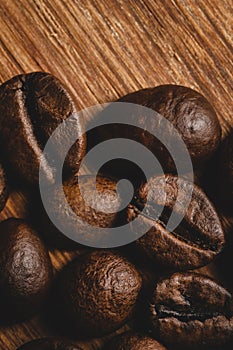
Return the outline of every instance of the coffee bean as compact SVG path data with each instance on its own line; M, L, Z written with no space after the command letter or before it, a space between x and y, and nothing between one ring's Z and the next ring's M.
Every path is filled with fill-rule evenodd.
M196 91L186 87L177 85L162 85L154 88L144 89L127 95L118 100L121 102L135 103L152 109L166 118L176 127L183 139L189 151L193 163L197 165L210 158L219 145L221 136L221 128L214 110L210 103L206 99L206 98ZM156 156L157 150L152 147L152 150ZM150 144L150 139L146 139L146 143ZM143 137L141 140L144 143Z
M223 230L218 215L213 206L201 189L195 185L192 192L192 184L185 180L171 175L165 175L152 178L145 184L140 187L134 199L134 203L129 205L128 212L129 221L131 221L132 232L135 236L148 226L147 233L135 242L148 257L161 264L172 269L193 269L207 264L214 259L224 246L225 240ZM166 227L172 212L183 215L183 219L176 229L170 232ZM191 192L192 197L185 214L183 206ZM131 220L137 217L138 221L137 225ZM180 188L179 195L179 200L175 206L178 194L178 188ZM159 216L158 212L163 207L162 213ZM144 213L140 211L145 204Z
M95 244L105 244L105 241L108 237L108 233L103 235L101 228L113 227L127 220L123 211L119 210L122 200L120 194L117 194L117 183L113 180L109 178L100 176L96 177L91 175L82 175L84 176L74 177L65 182L63 188L57 186L53 187L51 191L48 189L48 194L47 198L49 207L52 215L61 226L63 232L65 233L69 230L72 234L72 239L79 241L84 239L87 245L95 246ZM59 232L52 224L45 213L41 220L41 224L45 231L52 236L55 245L61 243L66 245ZM67 205L61 202L63 189L66 197ZM85 223L91 225L87 230ZM72 208L75 215L70 212Z
M115 338L107 344L106 349L107 350L111 349L112 350L165 350L167 349L154 339L147 336L140 335L132 332L127 332Z
M7 186L5 173L0 163L0 212L3 209L6 203L8 196L8 191Z
M187 348L211 348L219 346L221 349L225 343L233 339L233 330L232 297L224 288L220 286L214 281L207 277L193 273L176 273L171 276L160 281L156 286L153 293L153 299L150 308L150 319L153 335L158 336L161 341L168 345Z
M37 184L39 175L39 165L41 164L45 178L49 181L53 181L56 174L56 159L59 158L63 148L63 144L69 139L69 135L66 130L62 129L56 139L56 144L53 150L52 160L48 160L42 153L45 145L47 141L54 131L61 123L72 117L72 131L76 131L78 140L72 147L66 158L64 165L65 173L71 173L77 170L85 152L86 139L82 132L82 127L80 118L72 99L66 89L58 79L47 73L38 72L16 76L0 86L0 141L1 147L4 151L4 159L12 172L26 181L31 184Z
M71 343L65 340L53 339L47 338L43 338L45 339L37 339L29 342L19 347L18 350L83 350L83 348L82 347Z
M41 240L29 224L20 219L15 219L11 218L0 223L0 292L1 298L0 302L1 310L1 314L6 322L20 320L29 317L39 309L43 302L49 290L52 278L52 265L48 253Z
M69 331L74 330L75 334L85 335L89 337L96 336L101 336L117 329L127 321L131 314L136 302L142 283L140 275L132 264L122 257L115 253L110 251L94 251L78 258L66 266L62 272L55 292L57 296L57 303L55 307L58 313L58 317L69 327Z
M88 147L91 148L98 143L114 138L123 138L132 139L142 144L156 156L162 166L164 172L176 172L176 167L173 159L166 148L163 143L158 140L157 136L161 134L167 143L176 148L176 152L180 152L176 141L177 137L171 128L164 130L162 129L162 123L154 117L148 121L149 111L142 112L140 106L137 113L136 105L144 106L158 113L167 119L175 128L179 133L187 147L193 164L196 169L202 167L205 163L211 157L218 147L221 139L221 128L215 112L213 108L206 98L199 93L187 87L175 85L163 85L157 87L140 90L129 94L121 98L117 101L135 105L134 109L129 106L125 106L125 114L134 120L138 120L137 124L141 124L139 129L132 125L113 124L105 125L94 129L88 133ZM106 174L120 175L120 177L131 177L135 182L135 172L131 165L121 167L119 160L116 167L113 162L102 168L102 172ZM97 116L100 120L105 118L112 113L114 113L114 108L110 106ZM185 163L184 168L184 172L188 171ZM155 138L153 132L157 135Z

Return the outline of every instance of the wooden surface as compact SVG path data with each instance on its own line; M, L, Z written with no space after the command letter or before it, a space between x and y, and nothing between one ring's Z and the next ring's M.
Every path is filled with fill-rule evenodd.
M108 102L134 90L166 83L182 84L196 89L205 95L215 107L223 128L224 136L233 125L232 106L232 75L233 71L232 60L232 38L233 13L231 0L89 0L0 0L0 83L19 73L43 70L54 74L64 82L75 97L78 108L88 107L97 103ZM30 321L10 327L0 328L0 350L13 350L26 341L42 336L52 334L50 329L44 325L40 316L36 316ZM26 216L24 194L15 191L11 196L5 209L1 214L0 219L12 216ZM51 252L53 264L57 269L70 258L69 253ZM101 340L86 341L86 349L99 349L102 344ZM214 266L204 271L216 274Z

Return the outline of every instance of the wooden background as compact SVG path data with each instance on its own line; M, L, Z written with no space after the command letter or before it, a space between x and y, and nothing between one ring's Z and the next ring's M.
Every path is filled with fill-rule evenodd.
M89 0L0 0L0 83L19 73L42 70L54 74L64 82L75 97L78 109L110 101L135 90L166 83L182 84L196 89L205 95L215 107L223 128L224 136L233 125L232 106L232 68L233 13L231 0ZM0 350L13 350L26 341L42 336L51 334L50 330L44 326L39 315L28 322L0 329ZM25 217L25 198L23 193L13 191L4 211L0 214L0 219L12 216ZM56 269L69 260L70 254L56 251L51 254L53 263ZM85 342L85 349L99 349L103 341L97 339ZM215 268L211 265L205 272L216 275ZM221 272L217 277L221 279Z

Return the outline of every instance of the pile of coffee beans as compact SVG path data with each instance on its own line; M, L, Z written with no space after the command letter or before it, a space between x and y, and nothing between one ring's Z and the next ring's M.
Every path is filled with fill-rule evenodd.
M174 161L164 145L142 128L146 123L146 116L140 115L140 129L130 125L114 124L96 128L85 134L83 125L88 121L83 120L71 95L59 80L48 73L36 72L14 77L0 86L0 143L1 147L0 182L0 212L5 207L10 189L16 184L32 192L29 219L8 218L0 223L0 299L1 310L0 323L9 325L29 319L47 305L59 337L32 340L17 350L85 350L79 338L88 339L107 336L104 348L113 350L222 349L233 345L233 301L231 293L212 279L193 270L210 264L229 244L218 213L207 194L203 180L211 160L218 154L217 160L221 166L220 183L211 190L215 192L211 198L219 198L219 203L233 203L233 132L221 143L221 128L213 107L201 94L187 87L172 85L165 85L138 91L120 98L117 102L134 104L147 107L165 117L179 132L189 152L194 168L196 184L189 182L186 174L178 176L174 167ZM140 143L152 152L162 165L165 174L154 174L148 179L123 160L103 166L97 177L92 174L76 175L88 149L101 142L119 137L131 139ZM133 243L117 249L86 249L83 254L79 254L60 271L56 272L51 263L49 251L52 243L55 248L77 250L80 246L62 234L51 222L38 196L39 182L39 168L48 184L56 185L47 188L50 205L63 230L77 230L80 236L92 240L95 233L98 247L98 228L112 228L128 224ZM43 153L47 141L59 125L69 119L78 137L66 156L63 169L63 192L57 182L56 160L61 158L63 146L70 138L64 127L60 129L52 159ZM134 185L134 196L125 208L121 208L123 199L117 189L118 180L124 178L130 179ZM166 228L173 211L184 216L177 228L172 231ZM69 220L69 209L58 204L64 190L69 207L76 215L74 220ZM109 336L126 324L132 329L114 338ZM183 211L192 187L192 195L187 210ZM87 230L84 221L95 227L95 231ZM149 229L142 237L139 232L148 225ZM102 112L94 117L102 119ZM99 195L96 199L95 185ZM157 210L163 208L159 216ZM140 266L144 261L144 271Z

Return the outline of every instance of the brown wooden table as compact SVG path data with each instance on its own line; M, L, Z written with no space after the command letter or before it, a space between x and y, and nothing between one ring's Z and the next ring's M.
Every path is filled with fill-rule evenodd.
M0 83L19 73L43 70L54 74L66 84L74 96L79 109L99 103L108 102L137 89L168 83L182 84L196 89L205 95L214 106L222 125L224 138L233 124L232 105L233 67L232 63L233 17L232 0L226 0L52 0L0 0L0 7L0 56ZM0 350L13 350L23 343L31 339L52 334L50 329L43 324L41 316L37 315L27 322L0 329ZM5 209L0 216L0 220L11 216L26 217L25 205L26 199L24 191L13 191ZM72 253L53 251L51 255L54 266L58 269L71 258ZM87 349L99 349L102 343L101 339L84 342ZM222 281L221 270L218 274L214 264L203 270L207 273L213 274Z

